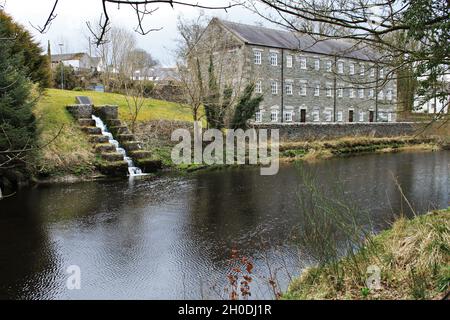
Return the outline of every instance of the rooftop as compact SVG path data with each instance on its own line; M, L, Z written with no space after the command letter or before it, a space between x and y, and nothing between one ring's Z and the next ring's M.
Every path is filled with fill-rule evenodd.
M328 55L333 55L364 60L373 60L374 54L370 50L358 48L351 42L340 39L317 39L307 34L303 34L253 25L238 23L214 18L228 30L237 36L247 44L302 51Z

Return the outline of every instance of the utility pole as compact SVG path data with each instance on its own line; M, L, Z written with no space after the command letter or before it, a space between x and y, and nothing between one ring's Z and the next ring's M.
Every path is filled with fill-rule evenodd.
M64 65L63 60L61 55L61 89L64 90ZM60 52L62 56L62 52L64 44L60 43L59 45L60 47Z

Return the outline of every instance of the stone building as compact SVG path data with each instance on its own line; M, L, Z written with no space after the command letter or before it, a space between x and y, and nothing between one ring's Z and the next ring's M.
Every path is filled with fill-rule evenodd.
M263 94L264 99L255 117L255 122L396 122L396 102L397 90L395 76L386 65L380 64L376 53L359 48L351 43L340 39L315 40L307 34L297 35L291 32L226 21L217 18L213 18L194 49L199 57L199 53L212 55L218 77L222 83L231 82L235 88L251 81L255 83L256 93ZM207 69L209 60L205 55L201 58L203 71Z

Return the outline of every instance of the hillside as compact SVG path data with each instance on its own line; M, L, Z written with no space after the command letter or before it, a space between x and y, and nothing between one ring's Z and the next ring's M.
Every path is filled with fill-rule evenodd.
M88 143L87 138L79 129L77 125L65 108L66 105L75 103L75 97L82 95L89 96L96 105L110 104L119 106L119 117L126 122L129 118L126 100L122 94L104 93L89 91L73 91L49 89L39 101L34 111L36 117L40 144L43 145L54 138L62 128L55 141L35 154L36 164L33 170L36 174L43 177L50 176L63 176L69 174L79 175L90 174L94 171L95 156L92 150L92 146ZM190 111L176 103L153 99L146 99L137 121L142 122L153 120L170 120L191 121Z

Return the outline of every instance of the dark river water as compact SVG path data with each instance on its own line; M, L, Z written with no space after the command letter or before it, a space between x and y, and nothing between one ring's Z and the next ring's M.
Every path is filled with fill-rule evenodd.
M252 298L273 298L267 279L271 274L283 291L290 277L298 275L311 261L298 247L292 237L293 230L302 225L298 191L302 187L304 171L313 176L319 188L325 190L339 186L346 201L368 212L375 230L386 228L394 215L402 211L411 214L409 207L402 198L392 176L395 176L417 214L447 206L449 202L449 169L450 151L428 153L405 153L364 156L334 159L305 165L300 170L295 164L283 165L276 176L260 176L258 168L252 167L227 169L210 172L200 172L183 176L164 176L157 180L145 179L107 181L42 187L23 191L14 197L0 201L0 298L19 299L215 299L226 297L227 275L230 269L231 250L236 249L254 262L254 280L252 284ZM68 276L67 268L72 265L79 266L81 271L81 289L69 290L66 285Z

